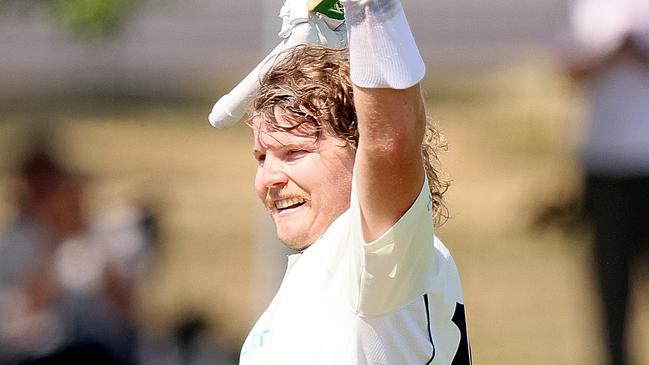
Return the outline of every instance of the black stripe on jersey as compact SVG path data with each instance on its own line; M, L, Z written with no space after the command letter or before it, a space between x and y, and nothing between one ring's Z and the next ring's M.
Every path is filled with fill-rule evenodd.
M427 327L429 339L432 346L432 353L431 357L426 363L426 365L430 365L433 360L435 356L436 351L432 336L431 329L431 325L429 307L429 302L427 293L423 295L423 296L425 307L427 322Z
M456 303L455 311L451 321L456 325L460 332L460 340L457 351L452 361L452 365L471 365L472 361L470 344L468 340L466 324L466 320L465 309L464 305L460 303Z

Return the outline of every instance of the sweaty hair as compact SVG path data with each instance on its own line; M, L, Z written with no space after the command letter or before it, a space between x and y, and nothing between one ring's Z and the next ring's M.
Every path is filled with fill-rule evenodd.
M317 140L323 133L333 135L345 142L345 147L356 149L359 138L357 117L353 99L353 88L349 73L349 57L347 49L339 50L313 45L305 45L289 49L283 53L260 80L260 88L252 102L250 120L255 117L261 117L264 122L274 129L291 131L304 124L308 124L308 130L313 131L313 138ZM443 201L443 196L450 183L440 180L438 152L446 148L446 141L432 122L426 122L426 130L421 150L429 185L433 200L433 216L438 223L449 216ZM278 121L275 116L275 107L283 111L283 117L291 122L287 125Z

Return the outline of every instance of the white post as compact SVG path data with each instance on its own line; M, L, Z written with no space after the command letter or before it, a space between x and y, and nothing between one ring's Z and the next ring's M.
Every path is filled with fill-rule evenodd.
M252 288L251 316L253 321L257 319L265 309L272 299L280 284L285 270L287 261L286 256L291 252L277 238L274 223L260 201L256 209L256 226L254 251L254 270ZM283 0L259 0L262 11L262 17L261 22L262 26L261 43L263 50L261 54L265 55L279 43L278 33L281 27L281 20L278 15Z

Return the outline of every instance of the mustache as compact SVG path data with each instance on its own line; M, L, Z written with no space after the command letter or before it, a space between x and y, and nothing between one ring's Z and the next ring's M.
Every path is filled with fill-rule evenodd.
M275 205L274 201L281 197L295 197L300 198L306 201L310 200L310 194L301 189L297 188L289 188L285 187L280 189L269 189L266 194L263 201L265 207L268 211L275 209Z

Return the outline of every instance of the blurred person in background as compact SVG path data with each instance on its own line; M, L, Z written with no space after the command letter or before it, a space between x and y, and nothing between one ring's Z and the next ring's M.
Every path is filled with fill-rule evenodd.
M147 242L149 222L135 214L116 214L99 221L92 221L84 210L84 182L82 178L70 173L54 158L45 144L38 142L19 168L19 180L16 193L18 213L16 219L7 229L0 244L0 350L0 364L56 364L80 361L96 364L131 364L136 336L134 305L135 281L146 266L149 246Z
M582 86L586 105L587 131L582 154L585 171L584 207L594 226L593 261L600 296L605 339L608 349L608 365L629 365L627 332L631 278L649 244L649 0L576 0L573 5L571 17L572 27L568 44L563 55L568 73Z
M149 333L141 337L138 344L137 365L236 365L237 354L230 350L226 344L219 327L199 311L190 309L178 316L171 331L163 331L163 333Z

